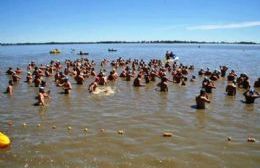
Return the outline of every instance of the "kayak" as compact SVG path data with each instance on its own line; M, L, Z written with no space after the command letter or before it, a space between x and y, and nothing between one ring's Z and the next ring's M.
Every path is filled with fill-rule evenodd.
M0 148L4 148L10 145L11 142L10 141L9 137L0 132Z

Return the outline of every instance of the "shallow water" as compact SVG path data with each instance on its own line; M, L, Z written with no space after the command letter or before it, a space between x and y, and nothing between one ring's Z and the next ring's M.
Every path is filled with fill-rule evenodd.
M0 150L0 167L122 167L237 167L259 167L260 163L260 102L259 98L253 105L247 105L243 103L243 90L238 90L237 96L233 98L225 95L226 80L220 80L216 82L217 88L210 97L212 101L205 110L197 110L193 108L195 96L199 93L202 77L193 83L188 82L186 87L170 84L168 93L161 93L155 90L157 83L152 83L143 88L133 88L132 83L120 80L111 86L112 94L105 94L89 95L87 88L92 79L88 79L84 86L79 86L72 80L73 89L70 95L58 94L62 91L53 84L53 79L49 77L48 82L52 98L47 107L37 107L33 106L38 89L24 83L25 75L22 80L14 88L14 96L10 97L0 92L0 131L6 133L12 140L11 148ZM122 44L92 45L50 45L28 46L0 46L0 90L4 92L9 78L4 73L9 66L15 68L20 65L24 70L26 66L32 59L37 63L47 63L52 59L58 59L62 61L68 58L73 59L80 58L75 53L71 53L72 48L89 52L89 58L98 62L104 58L113 59L121 56L125 58L142 58L146 60L153 58L162 59L166 50L173 50L183 64L195 64L195 69L193 74L197 75L198 69L208 67L213 70L224 64L239 73L246 72L250 77L251 82L255 81L260 75L260 46L240 45L202 45L199 49L197 45L135 44ZM62 51L61 55L54 56L47 53L53 48L58 48ZM173 132L173 137L167 138L162 137L162 132ZM256 143L247 143L248 136L252 136L258 140ZM106 48L116 48L118 52L108 53ZM121 135L117 134L117 130L124 130L125 134ZM232 136L232 142L227 142L227 136ZM7 124L10 120L15 124L11 127ZM84 132L83 128L88 128L88 132ZM28 123L25 128L22 123ZM51 129L54 124L57 129ZM69 132L67 126L72 128ZM42 124L38 128L37 124ZM99 131L104 128L104 132Z

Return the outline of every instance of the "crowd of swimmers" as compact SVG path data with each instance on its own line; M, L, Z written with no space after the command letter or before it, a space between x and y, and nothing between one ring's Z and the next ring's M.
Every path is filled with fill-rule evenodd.
M195 82L197 79L195 74L194 76L194 65L184 65L174 60L175 55L171 52L167 52L165 55L166 60L165 62L158 59L152 59L146 63L144 60L133 59L135 60L128 59L124 59L121 57L115 60L110 61L106 59L101 61L99 72L95 70L96 65L95 61L84 58L73 60L65 60L64 65L59 61L52 61L47 65L36 65L34 61L27 65L27 73L25 82L32 84L36 87L39 87L39 92L37 96L37 101L36 105L40 105L42 106L46 105L46 100L51 98L50 95L50 90L46 92L46 78L53 77L57 87L62 87L65 94L69 94L72 89L72 85L69 76L75 80L78 85L83 85L88 78L94 80L87 86L90 93L95 92L99 86L106 86L113 82L117 81L120 78L125 81L133 81L133 87L145 87L147 83L154 82L160 80L157 84L158 90L162 92L168 92L168 84L173 83L185 86L187 82ZM205 109L205 104L211 102L208 95L212 93L212 89L216 89L215 82L220 79L224 79L227 80L226 92L228 96L235 96L237 88L245 89L244 95L245 99L245 103L254 103L255 99L260 97L260 94L253 89L254 88L260 87L260 77L255 82L253 87L249 81L249 76L244 73L238 76L234 70L232 70L227 74L229 68L225 66L220 66L218 70L210 71L210 69L200 69L198 72L198 76L204 76L201 86L200 94L195 98L197 107L199 109ZM10 77L6 93L12 95L14 94L13 87L14 83L16 83L21 79L20 75L24 72L18 67L15 71L10 67L6 72ZM106 75L106 67L110 65L112 68L108 75ZM192 74L190 79L188 79L188 74ZM118 74L119 69L121 72Z

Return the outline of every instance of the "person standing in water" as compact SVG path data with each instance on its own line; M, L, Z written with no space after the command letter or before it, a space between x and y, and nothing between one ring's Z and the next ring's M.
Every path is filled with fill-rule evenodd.
M65 77L64 79L64 83L63 83L60 85L58 86L62 86L64 90L65 95L66 94L69 94L71 89L72 89L72 86L70 82L68 77Z
M13 95L13 84L14 84L12 80L9 80L9 84L6 90L6 93L10 95Z
M228 96L235 96L236 94L236 87L237 89L236 84L236 80L232 81L234 82L228 82L228 83L226 87L226 92Z
M253 104L255 100L255 99L260 98L260 94L253 89L250 89L246 91L246 93L245 91L243 95L245 96L245 101L246 99L245 103L249 104Z
M45 106L46 105L45 98L50 98L49 93L51 92L49 91L46 93L44 89L44 87L39 87L39 93L37 97L38 101L36 104L36 105L41 106Z
M205 109L206 105L205 107L205 103L210 103L210 100L209 100L206 92L205 89L201 89L200 94L200 95L196 97L196 101L197 109Z

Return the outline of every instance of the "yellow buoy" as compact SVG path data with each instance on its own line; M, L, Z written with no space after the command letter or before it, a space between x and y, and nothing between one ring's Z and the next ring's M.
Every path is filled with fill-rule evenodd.
M10 145L11 142L10 141L9 137L0 132L0 148L4 148Z
M118 134L123 135L124 134L124 130L118 130L118 132L117 130Z

